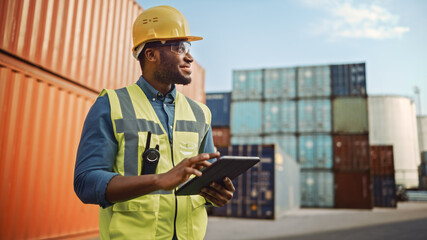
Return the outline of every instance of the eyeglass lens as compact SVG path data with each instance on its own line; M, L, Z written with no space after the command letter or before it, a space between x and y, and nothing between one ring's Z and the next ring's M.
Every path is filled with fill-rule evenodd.
M188 42L177 42L176 44L172 44L171 47L171 51L177 54L182 54L186 55L190 50L191 44Z

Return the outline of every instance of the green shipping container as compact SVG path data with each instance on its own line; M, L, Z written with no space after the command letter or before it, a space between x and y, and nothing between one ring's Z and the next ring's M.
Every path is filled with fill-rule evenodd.
M336 133L368 133L369 131L368 117L367 104L367 99L363 97L338 97L333 100L333 131Z

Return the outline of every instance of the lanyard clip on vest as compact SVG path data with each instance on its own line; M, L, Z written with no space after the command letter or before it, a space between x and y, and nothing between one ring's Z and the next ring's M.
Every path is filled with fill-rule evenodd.
M155 148L150 148L151 132L149 131L147 135L146 147L142 157L143 161L142 172L141 170L141 175L151 174L155 174L156 169L160 158L159 145L158 146L157 144Z

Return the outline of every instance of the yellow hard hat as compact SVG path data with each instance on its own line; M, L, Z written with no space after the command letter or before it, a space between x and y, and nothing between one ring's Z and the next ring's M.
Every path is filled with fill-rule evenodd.
M188 23L183 14L173 7L167 6L158 6L147 9L137 17L133 25L133 46L132 51L135 52L138 46L144 43L158 40L159 41L165 40L186 39L189 41L203 40L203 37L191 36Z

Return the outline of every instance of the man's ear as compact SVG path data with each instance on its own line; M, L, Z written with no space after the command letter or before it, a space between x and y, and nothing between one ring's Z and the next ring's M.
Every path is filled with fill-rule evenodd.
M156 62L158 58L158 51L156 51L152 48L147 48L144 53L145 57L148 60L146 61L152 62Z

